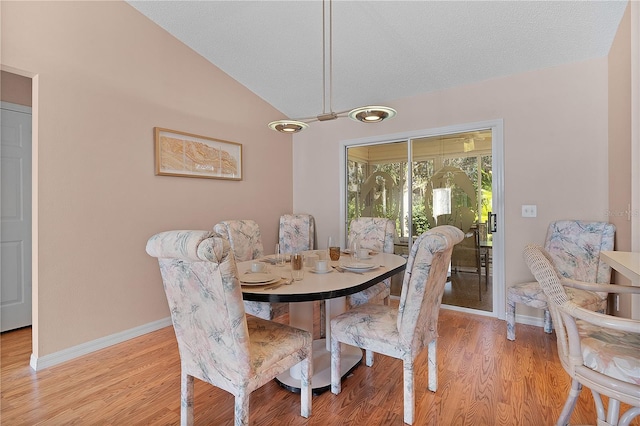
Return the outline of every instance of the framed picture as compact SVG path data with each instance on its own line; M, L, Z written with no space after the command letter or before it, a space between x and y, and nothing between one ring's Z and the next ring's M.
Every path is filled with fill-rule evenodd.
M160 175L220 179L235 180L242 180L242 144L156 127L154 131L155 139L155 174Z

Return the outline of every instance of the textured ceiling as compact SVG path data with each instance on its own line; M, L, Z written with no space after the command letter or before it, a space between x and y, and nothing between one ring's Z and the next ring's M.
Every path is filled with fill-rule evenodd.
M607 55L627 4L623 1L367 1L333 0L333 82L332 111L341 111L364 105L386 104L400 98L508 75ZM279 1L147 1L128 3L290 118L315 116L323 112L322 2L317 0Z

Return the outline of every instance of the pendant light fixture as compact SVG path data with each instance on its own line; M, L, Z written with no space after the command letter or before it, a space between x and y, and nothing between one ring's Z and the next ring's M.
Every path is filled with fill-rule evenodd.
M273 121L267 125L273 130L285 133L296 133L309 127L308 123L316 121L327 121L336 119L340 117L347 116L351 119L365 123L376 123L384 120L393 118L396 114L396 110L383 106L365 106L339 112L333 112L332 107L332 6L331 0L328 1L329 14L328 27L329 38L327 43L326 30L326 0L323 0L323 15L322 13L323 35L323 103L322 114L315 117L302 118L298 119L288 119ZM327 102L329 106L329 112L326 111ZM327 52L328 54L328 74L327 71Z

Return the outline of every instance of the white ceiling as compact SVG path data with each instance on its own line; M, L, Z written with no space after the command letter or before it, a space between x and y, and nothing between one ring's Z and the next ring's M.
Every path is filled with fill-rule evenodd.
M333 111L347 110L358 106L388 104L397 99L508 75L607 55L628 1L363 1L333 0ZM290 118L315 116L323 112L322 71L322 2L317 0L278 1L262 0L206 1L147 1L128 3Z

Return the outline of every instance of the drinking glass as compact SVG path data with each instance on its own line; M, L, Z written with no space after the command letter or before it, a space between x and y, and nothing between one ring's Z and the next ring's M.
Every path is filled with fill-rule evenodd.
M304 270L303 255L299 253L296 253L291 255L290 261L291 265L292 279L298 281L303 279L304 275Z
M359 259L360 243L358 239L354 239L350 244L349 248L352 260L356 264Z
M280 244L276 244L275 247L275 251L274 262L275 266L280 267L284 266L286 260L284 254L285 253L282 253L280 248Z
M340 257L340 247L337 238L330 236L328 239L328 246L329 256L332 261L338 261Z

